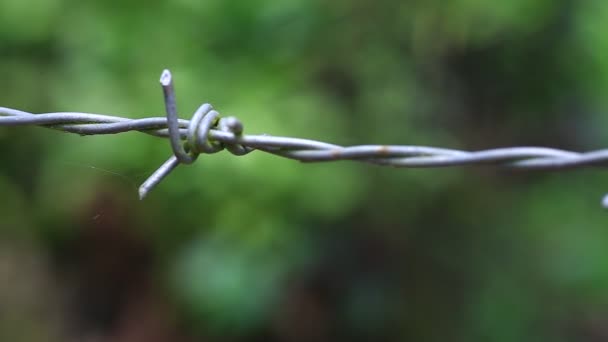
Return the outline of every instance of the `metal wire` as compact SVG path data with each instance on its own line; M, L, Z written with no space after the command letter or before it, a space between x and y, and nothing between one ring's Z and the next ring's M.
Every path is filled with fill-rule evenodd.
M425 146L397 145L370 145L344 146L306 139L265 135L243 135L243 124L235 117L221 118L209 103L201 105L190 120L178 119L172 75L168 70L164 70L160 79L165 101L166 117L156 117L133 119L109 115L74 112L61 112L36 114L9 108L0 107L0 126L42 126L66 132L87 135L114 134L131 131L139 131L156 136L169 138L173 152L172 156L151 175L139 188L139 195L141 200L179 164L191 164L201 153L210 154L225 149L235 155L243 155L255 150L305 162L324 162L342 160L353 160L387 166L411 168L422 168L490 164L519 169L561 169L608 165L608 149L599 150L581 153L544 147L516 147L500 148L477 151L466 151ZM608 194L602 201L604 207L608 207Z

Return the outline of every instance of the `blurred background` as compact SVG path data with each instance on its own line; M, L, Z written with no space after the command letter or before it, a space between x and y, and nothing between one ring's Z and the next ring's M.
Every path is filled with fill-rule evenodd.
M137 186L171 154L169 141L134 132L109 136L78 136L40 128L0 127L0 341L608 341L608 213L600 208L600 199L608 189L608 175L599 169L562 172L511 172L494 168L398 169L346 162L307 165L257 152L238 158L226 152L202 157L192 166L181 166L143 201L137 199ZM608 2L600 0L425 1L217 0L136 1L0 0L0 105L33 112L76 111L113 114L136 118L165 115L158 78L164 67L173 70L180 116L187 119L202 102L210 102L224 115L236 115L244 124L246 133L301 137L342 144L412 144L468 149L534 145L585 151L608 146L608 35Z

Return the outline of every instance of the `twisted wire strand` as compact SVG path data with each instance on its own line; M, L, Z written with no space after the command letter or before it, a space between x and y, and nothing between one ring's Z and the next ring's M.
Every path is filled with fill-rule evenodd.
M341 160L352 160L387 166L411 168L422 168L473 165L496 165L519 169L561 169L608 165L608 149L604 149L582 153L544 147L515 147L497 148L478 151L468 151L426 146L404 145L370 145L342 146L315 140L265 135L243 135L243 124L234 117L223 118L208 104L201 105L190 120L178 119L172 76L168 70L164 70L160 80L165 101L166 117L154 117L134 119L110 115L75 112L63 112L35 114L10 108L0 107L0 126L40 126L81 135L116 134L131 131L137 131L160 137L169 138L173 152L172 156L141 185L138 193L142 199L179 164L192 164L201 153L208 154L215 153L225 149L235 155L244 155L256 150L304 162L325 162ZM608 207L608 195L603 200L603 206Z

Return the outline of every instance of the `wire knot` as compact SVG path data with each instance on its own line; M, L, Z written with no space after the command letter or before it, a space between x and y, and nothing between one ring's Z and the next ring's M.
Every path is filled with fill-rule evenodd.
M189 156L185 161L180 160L179 162L188 163L195 160L199 153L203 153L210 154L219 152L225 148L234 155L245 155L254 149L239 144L231 143L222 143L211 138L210 134L212 129L229 133L237 137L242 135L243 131L243 125L237 118L231 117L221 118L218 112L214 110L210 104L203 104L197 109L189 123L187 133L187 140L184 146L184 150L188 152ZM175 156L180 159L181 153L174 150Z
M180 164L192 164L201 153L210 154L226 149L233 154L240 156L250 152L254 149L241 144L223 141L223 143L213 138L214 131L218 131L231 134L233 142L243 134L243 125L236 117L221 118L218 112L209 104L205 103L197 109L186 127L180 125L177 112L172 76L169 70L164 70L159 79L163 90L166 112L168 134L174 155L150 176L142 185L139 190L140 198L142 198L176 167ZM181 141L185 135L186 142ZM186 131L184 136L184 127Z
M174 153L181 163L187 163L191 160L195 160L199 153L205 153L209 154L218 152L224 148L219 142L210 141L209 137L209 133L211 129L216 127L219 119L219 113L209 104L203 104L197 109L189 123L187 131L187 140L183 147L189 154L190 160L181 160L180 157L180 153L174 150Z

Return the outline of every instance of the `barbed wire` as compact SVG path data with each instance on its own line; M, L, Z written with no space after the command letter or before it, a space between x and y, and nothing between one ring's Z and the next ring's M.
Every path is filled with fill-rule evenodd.
M109 115L75 112L60 112L35 114L15 109L0 107L0 126L41 126L80 135L116 134L131 131L138 131L160 137L169 138L173 152L172 156L155 171L139 188L139 195L141 200L179 164L192 164L200 154L212 154L225 149L235 155L241 156L256 150L305 162L325 162L341 160L351 160L387 166L410 168L423 168L471 165L496 165L519 169L560 169L608 165L608 149L604 149L582 153L544 147L511 147L472 151L413 145L368 145L344 146L308 139L262 135L243 135L243 124L235 117L221 117L209 103L201 105L190 120L178 119L172 75L169 70L164 70L160 79L165 102L166 116L135 119ZM608 194L602 201L603 206L608 208Z

